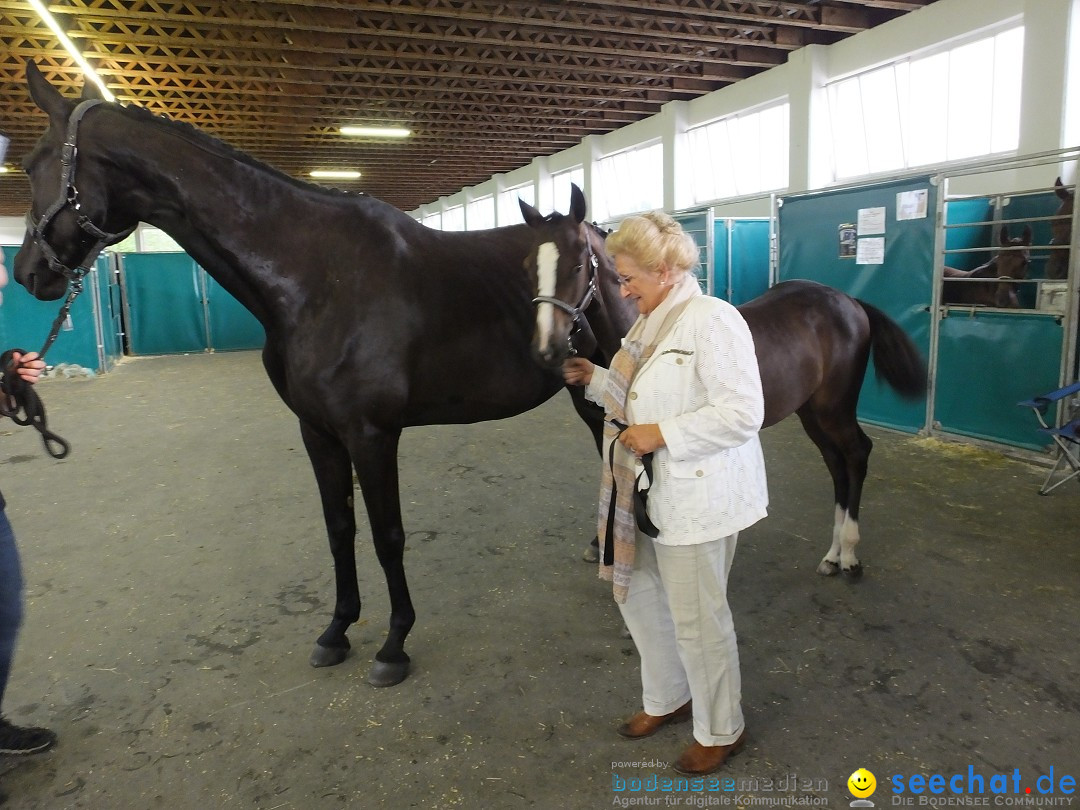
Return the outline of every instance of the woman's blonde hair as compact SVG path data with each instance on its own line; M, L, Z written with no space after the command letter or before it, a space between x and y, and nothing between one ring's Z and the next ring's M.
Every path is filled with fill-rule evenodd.
M659 274L665 268L676 275L690 271L696 267L700 259L698 246L690 235L686 233L675 219L666 213L656 211L629 217L621 222L617 230L606 238L606 250L613 257L619 254L627 255L648 271Z

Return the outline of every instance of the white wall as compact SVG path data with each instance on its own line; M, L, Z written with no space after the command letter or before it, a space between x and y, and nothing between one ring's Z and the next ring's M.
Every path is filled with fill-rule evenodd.
M676 168L685 158L685 128L787 97L790 106L789 193L820 189L830 182L828 131L823 86L826 82L979 33L1023 16L1026 29L1025 40L1022 116L1018 155L1027 155L1080 145L1080 46L1069 47L1074 40L1080 43L1080 0L943 0L829 46L809 46L790 53L786 63L694 100L665 104L660 113L602 136L588 136L582 144L481 184L479 193L493 193L529 180L543 190L550 172L660 136L665 146L665 210L684 210L692 206L689 190L675 187ZM719 202L714 205L716 216L769 216L769 195L754 198ZM997 176L994 184L1048 185L1043 168L1037 179L1019 171L1007 179ZM458 203L460 192L413 211L414 216ZM567 202L546 199L542 191L537 200L540 211L565 210ZM963 192L978 193L978 178L972 178ZM585 163L586 195L590 195L592 173ZM1060 170L1067 179L1073 176L1073 167L1065 165ZM1070 85L1079 92L1066 93Z

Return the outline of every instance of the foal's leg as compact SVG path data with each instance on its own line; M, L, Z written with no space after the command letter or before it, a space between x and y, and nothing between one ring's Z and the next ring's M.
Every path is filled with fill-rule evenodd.
M394 686L408 676L410 659L404 650L405 640L415 621L415 612L408 589L403 563L405 537L400 506L397 455L400 433L367 428L363 437L354 444L352 449L355 467L366 506L376 554L383 569L388 588L391 610L388 635L369 673L368 682L376 686Z
M858 578L863 570L854 550L860 540L858 513L862 487L866 474L868 457L873 443L861 429L854 414L819 416L808 403L797 412L807 434L819 449L834 482L834 522L830 549L816 569L820 575L834 575L841 570L852 578Z
M335 571L336 596L333 617L328 627L318 639L310 658L311 665L317 667L336 665L344 660L350 645L346 635L347 628L359 619L361 607L356 574L354 541L356 528L353 500L352 466L348 451L340 441L301 421L301 434L313 468L321 499Z

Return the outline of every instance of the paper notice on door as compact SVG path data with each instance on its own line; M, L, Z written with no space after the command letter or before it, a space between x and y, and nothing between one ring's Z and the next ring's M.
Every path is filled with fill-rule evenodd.
M921 189L897 193L897 221L927 218L928 189Z
M885 237L858 238L856 256L856 264L863 265L880 265L884 263L885 249Z
M858 210L857 227L858 235L862 236L885 233L886 211L885 207L874 207L872 208L864 208Z

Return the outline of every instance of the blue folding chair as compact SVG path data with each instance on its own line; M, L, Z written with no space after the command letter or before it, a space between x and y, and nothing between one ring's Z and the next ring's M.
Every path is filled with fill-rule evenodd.
M1059 457L1039 491L1039 495L1046 495L1070 479L1076 479L1080 484L1080 380L1065 387L1018 403L1019 406L1031 408L1040 424L1039 430L1051 436L1059 450ZM1056 424L1058 403L1063 403L1061 425ZM1051 481L1063 471L1064 476L1051 485Z

